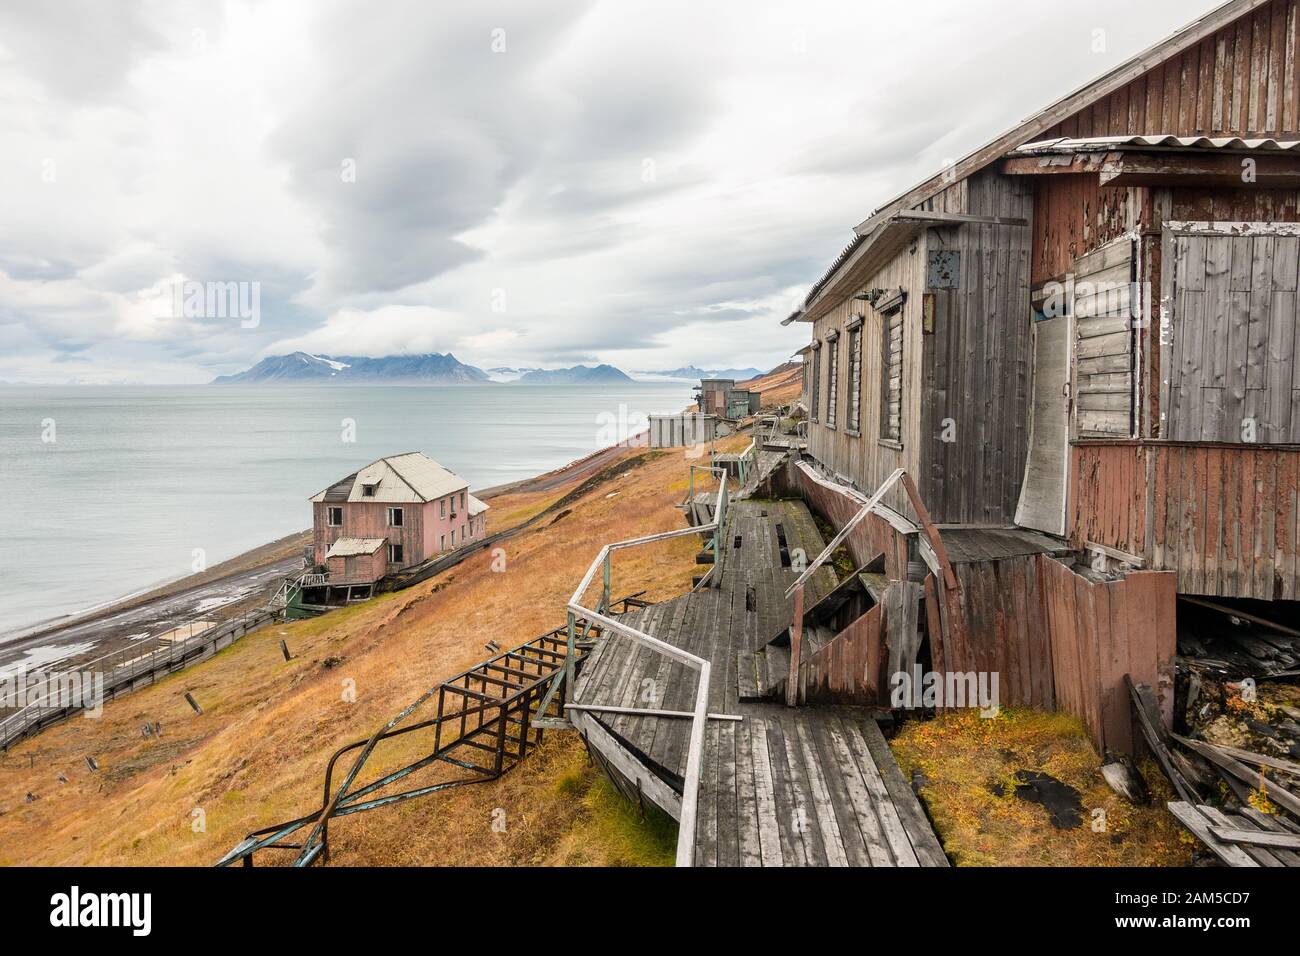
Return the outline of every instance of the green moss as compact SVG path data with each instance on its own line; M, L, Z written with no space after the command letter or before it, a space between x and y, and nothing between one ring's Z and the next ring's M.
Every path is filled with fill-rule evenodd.
M675 861L678 828L675 820L648 804L643 816L638 808L625 800L603 775L596 773L583 800L586 813L600 840L607 847L607 856L612 864L628 866L672 866Z

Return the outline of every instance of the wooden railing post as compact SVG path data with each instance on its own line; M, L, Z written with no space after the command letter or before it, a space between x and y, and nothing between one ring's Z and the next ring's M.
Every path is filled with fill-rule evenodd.
M786 693L786 701L788 706L796 706L798 702L798 678L801 655L802 629L804 613L804 587L801 583L795 590L793 617L791 628L791 656Z

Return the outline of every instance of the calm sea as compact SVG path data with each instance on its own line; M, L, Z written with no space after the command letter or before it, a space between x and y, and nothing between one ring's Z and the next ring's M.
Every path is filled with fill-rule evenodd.
M0 387L0 636L58 615L82 610L191 573L195 549L202 549L208 566L311 525L310 496L360 466L383 455L414 451L427 453L480 489L540 474L620 440L649 414L678 412L692 401L689 382L612 386L280 387Z

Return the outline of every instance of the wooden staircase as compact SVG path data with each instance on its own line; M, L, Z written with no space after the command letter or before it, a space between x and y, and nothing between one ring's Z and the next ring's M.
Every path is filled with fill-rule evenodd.
M332 755L325 768L322 805L301 816L254 831L216 863L222 867L238 862L250 867L259 850L285 850L295 852L293 866L306 867L320 859L329 860L329 824L339 817L499 777L539 747L543 732L535 723L551 714L564 715L564 686L548 697L551 683L569 667L567 628L558 628L521 645L499 653L468 670L432 687L370 737L345 745ZM358 786L357 778L380 744L411 733L422 733L430 740L427 755L372 782ZM434 764L450 769L455 776L394 793L389 787ZM340 784L334 784L336 765L346 755L359 751ZM436 699L436 712L430 719L407 724L417 709ZM592 629L576 648L575 669L600 632ZM288 843L288 838L306 829L308 833L302 840Z

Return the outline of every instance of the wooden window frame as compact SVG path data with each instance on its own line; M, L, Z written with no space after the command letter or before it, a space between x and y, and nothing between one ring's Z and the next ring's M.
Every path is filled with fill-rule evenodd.
M862 400L862 336L863 316L859 315L845 327L848 338L847 358L849 398L846 408L846 422L845 433L853 437L861 437Z
M878 444L896 450L904 449L903 436L905 367L905 295L899 290L878 302L878 310L881 320L880 349L881 366L880 373L880 396ZM898 428L897 437L888 434L890 320L896 313L899 318L899 375Z
M387 510L387 527L404 527L404 509L400 507L389 507Z
M820 423L821 419L819 412L821 390L820 383L822 370L820 357L821 343L814 339L812 346L811 386L809 398L810 402L810 418L813 423Z
M344 520L344 509L340 506L327 506L326 523L326 527L342 527ZM338 517L338 521L331 520L337 511Z
M404 549L402 543L390 543L387 545L388 551L388 564L400 564L404 563Z
M827 366L826 412L823 424L828 430L836 430L838 426L839 370L838 366L839 354L839 330L831 330L826 334Z

